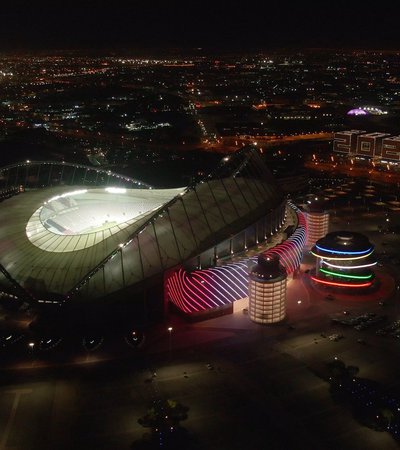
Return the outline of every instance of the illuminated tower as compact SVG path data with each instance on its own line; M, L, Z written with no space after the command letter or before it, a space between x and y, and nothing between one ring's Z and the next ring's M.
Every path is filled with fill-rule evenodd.
M307 228L307 242L306 246L309 250L316 242L327 234L329 229L329 212L325 210L325 202L318 200L318 198L309 201L304 210L306 214Z
M284 319L286 314L286 299L287 277L285 269L280 265L278 255L272 255L264 256L260 255L258 258L258 262L251 270L249 276L249 315L252 320L257 323L273 323L278 322Z
M350 288L354 293L361 292L373 285L375 275L371 268L377 263L372 255L374 247L369 241L367 237L359 233L344 231L328 233L325 237L317 241L316 245L312 248L311 252L317 259L315 274L311 276L314 282L324 285L339 288Z

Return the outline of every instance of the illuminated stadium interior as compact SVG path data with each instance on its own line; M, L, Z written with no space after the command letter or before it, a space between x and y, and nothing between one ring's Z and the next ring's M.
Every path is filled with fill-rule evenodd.
M45 251L54 252L65 252L87 248L96 244L152 213L164 204L183 192L185 188L167 189L131 189L115 187L108 187L101 189L80 189L66 192L52 197L44 202L34 213L29 220L26 229L26 233L31 243ZM79 239L83 235L91 235L84 239ZM69 236L68 241L59 236Z

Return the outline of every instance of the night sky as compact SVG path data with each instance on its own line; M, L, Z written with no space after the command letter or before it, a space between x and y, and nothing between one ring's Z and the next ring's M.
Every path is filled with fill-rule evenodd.
M0 50L44 50L59 49L130 50L177 47L182 48L200 47L210 50L249 50L310 47L400 49L399 17L395 1L380 1L370 6L365 2L348 0L291 2L283 0L241 1L237 7L231 2L189 0L185 2L166 0L162 2L132 0L128 2L112 1L73 0L31 1L14 0L1 6Z

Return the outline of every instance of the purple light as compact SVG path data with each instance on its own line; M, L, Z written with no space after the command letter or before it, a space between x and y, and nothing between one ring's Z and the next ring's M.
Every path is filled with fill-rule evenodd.
M368 112L363 109L359 108L354 108L356 109L352 109L347 112L347 115L356 116L363 116L368 115Z

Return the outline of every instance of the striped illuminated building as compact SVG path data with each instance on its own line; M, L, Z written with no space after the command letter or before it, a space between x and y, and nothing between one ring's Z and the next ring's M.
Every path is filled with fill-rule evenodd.
M310 252L317 258L315 273L311 277L315 283L335 288L341 288L348 289L355 293L363 291L373 286L375 278L372 268L376 265L376 261L372 255L375 247L370 243L367 237L359 233L344 231L329 233L317 242Z
M263 324L273 323L278 322L284 319L286 315L286 302L287 280L286 270L280 264L278 255L273 254L264 256L260 255L256 264L251 270L249 276L249 315L252 321Z
M255 257L245 257L236 262L232 262L212 267L190 271L181 267L166 274L165 291L169 301L186 314L194 316L201 314L206 314L220 311L223 307L227 311L232 311L234 302L249 297L249 268L255 264L259 258ZM306 241L306 223L304 215L295 205L288 203L287 208L287 215L292 216L295 223L294 232L285 240L262 253L264 258L278 259L289 277L298 268L301 262L303 249Z

